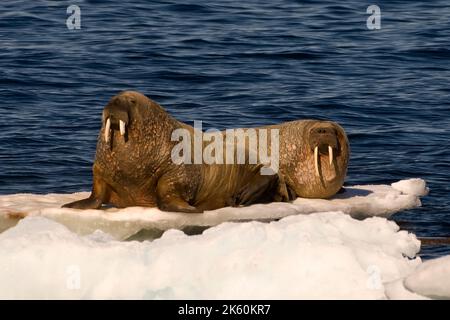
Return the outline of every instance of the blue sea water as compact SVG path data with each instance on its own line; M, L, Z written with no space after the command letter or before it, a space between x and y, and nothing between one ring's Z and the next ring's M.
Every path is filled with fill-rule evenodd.
M264 125L305 118L329 119L341 123L348 132L352 150L347 184L382 184L413 177L425 178L431 189L430 196L423 198L423 208L403 212L393 216L402 227L422 237L450 237L450 6L448 1L376 1L381 10L381 30L369 30L366 25L368 1L296 1L284 0L262 1L252 0L188 1L42 1L11 0L0 2L0 194L24 193L65 193L91 189L91 171L103 107L110 97L125 89L139 90L161 104L178 119L190 123L194 120L203 120L204 128L223 128ZM81 30L68 30L66 8L74 3L81 8ZM426 258L450 254L450 246L424 246L422 254Z

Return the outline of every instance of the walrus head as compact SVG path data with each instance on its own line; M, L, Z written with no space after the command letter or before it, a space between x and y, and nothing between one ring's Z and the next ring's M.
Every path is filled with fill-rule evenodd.
M141 124L148 126L152 125L152 119L157 118L156 115L165 115L166 113L160 106L139 92L131 91L124 91L111 98L103 110L102 116L103 132L103 139L106 144L110 144L111 139L113 138L115 134L120 134L122 140L126 142L130 135L130 130L135 130L139 129Z
M104 134L104 139L105 143L109 143L111 135L111 130L115 130L119 131L121 136L125 136L127 131L127 127L130 122L130 113L133 107L136 107L136 97L133 95L124 93L126 94L115 96L104 108L102 117L102 121L105 127Z
M281 145L280 143L280 170L287 184L295 193L297 197L312 198L327 198L332 196L338 192L342 186L346 175L350 152L348 140L344 129L338 124L331 121L309 120L297 120L273 127L280 128Z
M309 175L304 170L302 179L304 183L301 189L300 196L312 198L326 198L335 194L342 186L346 175L349 157L349 145L347 137L343 128L335 122L329 121L307 120L304 122L303 141L305 145L302 161L305 161L304 168L312 168Z
M98 139L94 169L101 174L108 183L115 188L119 189L119 182L127 181L128 185L134 185L144 177L152 175L156 170L170 161L170 153L173 146L170 139L172 131L182 125L167 113L161 106L141 93L133 91L123 91L110 99L103 109L102 118L102 127Z
M163 135L171 129L179 127L179 123L173 118L158 104L141 93L133 91L124 91L111 98L103 110L102 117L102 142L113 147L112 139L117 147L123 146L130 139L134 139L138 140L143 139L148 140Z

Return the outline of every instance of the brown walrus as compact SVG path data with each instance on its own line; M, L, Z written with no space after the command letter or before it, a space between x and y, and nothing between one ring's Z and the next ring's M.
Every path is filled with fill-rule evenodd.
M348 139L344 130L339 124L331 121L307 120L298 120L270 126L261 127L255 129L279 129L279 153L280 157L279 164L279 175L286 185L290 195L290 200L300 197L309 198L328 198L336 194L342 187L346 176L350 153L350 149Z
M278 189L280 185L278 175L260 175L261 164L177 164L172 161L172 152L178 142L170 140L175 129L185 129L194 136L194 128L173 118L158 104L138 92L125 91L112 98L103 110L102 127L98 140L95 161L93 167L93 185L90 197L64 205L64 207L83 209L98 209L104 204L111 204L117 207L139 206L156 207L166 211L193 212L201 212L231 205L235 206L284 200L286 195L280 196Z

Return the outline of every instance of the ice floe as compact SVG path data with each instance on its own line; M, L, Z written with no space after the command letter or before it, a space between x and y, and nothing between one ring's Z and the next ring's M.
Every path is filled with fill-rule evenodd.
M21 194L0 196L0 254L0 298L109 299L113 298L180 299L409 299L450 298L450 256L422 263L418 255L420 243L415 235L399 229L397 223L385 219L396 212L420 206L420 197L429 193L424 180L411 178L388 185L370 185L346 187L346 191L328 200L312 199L297 199L291 203L275 203L239 208L225 208L198 214L188 214L163 212L155 208L138 208L91 210L60 209L63 203L86 197L88 193L37 195ZM198 227L203 233L190 237L180 230L190 231ZM142 241L119 241L131 237L136 239L143 232L142 239L159 239Z
M26 194L4 195L0 197L0 232L16 224L19 219L28 216L43 216L65 225L71 230L82 235L89 234L97 230L101 230L110 234L117 240L127 239L142 230L146 231L145 238L159 237L163 231L170 229L177 229L184 230L214 226L227 221L245 221L254 220L265 221L277 219L293 215L332 211L340 211L356 218L364 218L373 216L388 217L396 212L421 206L420 197L428 192L425 181L421 179L401 180L391 185L367 185L346 187L345 191L328 200L322 199L305 199L299 198L291 203L275 203L254 205L249 207L235 208L229 207L198 214L170 213L161 211L156 208L133 207L122 209L111 208L103 210L82 210L61 208L62 204L86 197L90 194L85 192L70 194L50 194L46 195Z
M31 217L21 220L18 225L0 234L0 298L69 298L97 299L122 298L175 299L237 299L241 298L264 299L386 299L385 284L410 274L421 262L420 258L414 258L420 247L420 243L413 234L403 231L392 221L376 217L358 221L343 213L331 212L293 216L269 223L257 222L235 223L225 223L207 230L202 235L188 236L178 230L167 230L160 239L152 241L117 241L100 231L88 236L77 235L58 223L43 217Z

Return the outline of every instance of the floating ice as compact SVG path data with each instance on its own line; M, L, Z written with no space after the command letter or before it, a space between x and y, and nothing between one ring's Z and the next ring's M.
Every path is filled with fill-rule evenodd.
M424 179L411 179L397 182L391 185L370 185L346 187L345 191L329 200L319 199L305 199L299 198L291 203L275 203L254 205L249 207L235 208L228 207L199 214L169 213L163 212L156 208L150 208L134 207L122 209L91 210L61 209L62 204L80 199L89 196L87 192L68 194L51 194L45 195L21 194L0 196L0 231L14 226L20 218L27 216L42 216L56 221L67 226L70 230L82 235L89 234L98 229L109 233L116 239L126 239L142 230L146 231L145 238L159 237L163 231L170 229L180 229L184 230L214 226L227 221L272 220L294 215L330 211L341 211L355 218L363 218L373 216L388 217L396 212L420 206L421 204L419 197L427 193L427 189Z
M404 278L402 278L397 280L390 283L385 284L385 288L386 290L385 292L388 299L393 300L431 300L428 298L420 295L410 291L404 287Z
M450 256L446 256L425 262L419 266L415 272L405 279L404 284L407 289L411 291L430 298L441 299L450 299Z
M410 274L406 278L402 278L385 285L386 289L386 294L389 299L399 299L403 300L408 299L450 299L450 255L427 261L421 264Z
M411 274L421 262L420 258L413 258L420 248L420 243L413 234L403 231L393 222L379 217L357 220L344 213L330 212L287 217L275 222L224 223L206 230L202 235L188 236L177 230L167 230L159 240L139 242L135 241L120 242L99 231L89 236L79 236L58 223L43 217L31 217L21 220L18 225L0 234L0 298L110 299L115 298L182 299L303 299L348 299L386 299L385 285Z
M85 197L89 193L36 195L23 194L0 196L0 229L7 230L0 234L0 298L109 299L113 298L184 299L238 299L242 298L257 299L330 299L422 299L450 297L450 256L422 263L416 255L420 248L420 243L413 234L400 230L395 223L384 218L398 211L420 206L420 196L427 195L428 189L422 179L410 179L387 185L347 187L345 192L329 200L309 199L297 199L292 203L274 203L241 208L225 208L200 214L187 214L162 212L156 208L135 208L79 211L59 208L64 203ZM164 232L161 238L153 241L117 241L135 234L142 229L146 230L145 238L155 238ZM213 226L200 235L187 237L180 229ZM269 220L282 219L268 223L247 220ZM368 217L364 220L354 219Z
M414 178L412 179L402 180L392 184L391 186L396 189L402 192L402 193L419 196L423 196L427 195L429 191L429 187L426 187L426 182L422 179Z

